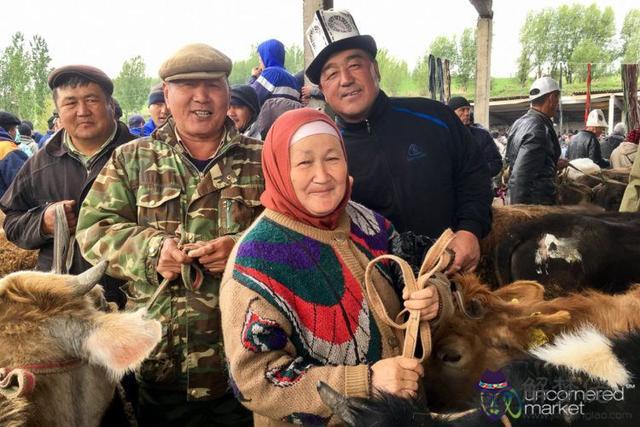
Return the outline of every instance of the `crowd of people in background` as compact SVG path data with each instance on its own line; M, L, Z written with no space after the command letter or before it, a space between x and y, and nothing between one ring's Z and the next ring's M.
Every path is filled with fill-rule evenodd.
M158 71L162 82L149 89L146 112L125 118L113 96L113 82L103 71L88 65L59 66L47 78L56 109L43 136L9 112L0 112L0 207L6 216L4 227L7 238L21 247L40 250L37 269L52 270L56 217L62 214L75 238L63 272L78 273L106 258L109 264L103 282L107 300L119 306L146 307L163 325L163 340L136 373L138 396L137 415L140 425L205 425L213 419L223 425L277 425L291 423L327 423L332 415L314 391L319 378L347 396L370 397L376 388L405 397L416 396L424 368L413 358L401 356L401 345L392 332L370 309L372 303L362 291L366 264L379 255L396 252L408 242L418 263L434 239L450 228L455 232L447 248L455 255L446 274L474 272L480 258L480 241L491 229L491 204L501 183L490 180L506 173L510 203L554 205L560 159L588 158L601 167L640 167L635 161L640 129L628 131L620 123L603 139L607 124L602 110L592 110L584 130L558 137L553 121L561 95L559 84L549 76L537 79L529 90L530 109L507 129L489 131L473 121L471 102L456 95L446 105L432 99L388 97L381 88L375 38L360 34L348 11L318 10L306 35L315 57L304 72L310 85L284 67L285 49L275 38L258 44L259 61L245 85L228 86L232 62L224 53L204 43L190 44L169 55ZM372 278L390 315L406 308L418 310L423 321L437 317L440 308L437 289L431 287L405 294L384 267ZM314 99L324 99L333 116L306 106Z

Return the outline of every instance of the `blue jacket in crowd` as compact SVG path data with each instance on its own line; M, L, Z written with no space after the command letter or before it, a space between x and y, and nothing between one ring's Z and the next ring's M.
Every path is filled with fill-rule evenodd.
M285 49L283 44L277 40L271 39L260 44L257 49L260 57L265 67L259 77L251 84L256 91L260 105L267 99L274 97L282 97L294 100L299 102L300 96L300 88L296 79L291 73L284 68L285 56Z

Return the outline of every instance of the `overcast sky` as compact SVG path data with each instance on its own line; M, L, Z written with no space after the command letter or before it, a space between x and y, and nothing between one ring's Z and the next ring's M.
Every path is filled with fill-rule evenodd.
M165 58L186 43L205 42L219 49L235 60L247 58L251 46L269 38L277 38L286 45L297 44L302 46L303 37L302 18L302 0L277 0L273 1L241 0L140 0L125 1L59 0L53 1L19 0L2 2L3 23L0 27L0 49L4 49L15 31L22 31L28 40L36 33L44 37L48 44L53 66L82 63L97 66L114 78L126 59L140 54L146 62L148 75L157 77L157 70ZM351 11L361 32L375 37L379 47L387 48L393 55L407 61L410 67L425 53L432 40L439 35L460 34L465 27L475 27L477 13L468 0L334 0L334 7ZM492 76L510 76L516 73L516 61L520 50L518 36L528 10L556 6L563 3L592 4L592 0L563 1L559 0L494 0L494 34L492 56ZM618 32L628 9L640 7L638 0L597 0L600 7L613 6L616 16L616 27Z

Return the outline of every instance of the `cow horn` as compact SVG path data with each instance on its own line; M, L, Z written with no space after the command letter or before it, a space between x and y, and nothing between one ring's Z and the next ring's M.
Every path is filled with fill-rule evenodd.
M339 393L322 381L319 381L317 385L317 389L323 403L332 410L332 412L345 422L346 425L350 426L354 426L356 422L355 416L351 411L349 407L349 399L345 396Z
M72 277L68 283L73 289L75 296L83 296L93 289L105 273L108 264L107 261L100 261L99 263L79 275Z

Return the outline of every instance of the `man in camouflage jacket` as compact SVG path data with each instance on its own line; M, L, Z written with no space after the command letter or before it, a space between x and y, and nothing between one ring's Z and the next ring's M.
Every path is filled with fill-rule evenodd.
M149 136L120 147L100 174L82 206L78 226L78 242L84 257L92 263L107 259L111 276L127 279L130 299L140 307L148 303L162 280L170 280L168 287L151 306L149 314L162 321L164 338L138 372L140 387L140 421L142 425L237 425L250 422L250 416L229 393L224 363L218 299L220 275L236 238L261 211L259 197L264 187L260 163L261 143L238 134L231 120L226 117L229 99L228 74L231 68L230 59L206 44L184 46L161 66L160 75L164 81L165 98L173 116ZM199 281L199 272L204 272L204 279Z

